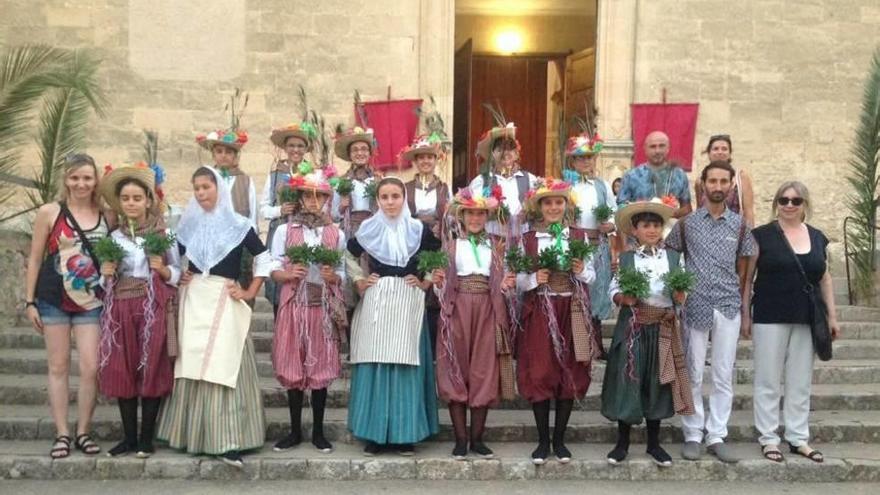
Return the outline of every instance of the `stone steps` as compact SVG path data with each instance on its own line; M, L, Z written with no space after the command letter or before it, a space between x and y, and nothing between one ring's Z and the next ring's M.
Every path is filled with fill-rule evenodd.
M873 447L880 447L880 411L812 411L810 417L810 433L815 442L860 442ZM55 435L55 427L47 406L32 406L14 405L4 407L3 415L0 419L0 442L19 440L51 440ZM538 440L532 413L528 410L490 410L486 426L485 439L492 442L530 442ZM615 442L617 425L607 420L597 411L574 410L566 435L574 443L592 443ZM118 410L114 405L100 405L96 409L91 430L96 440L108 443L118 441L122 436ZM751 410L733 411L729 425L728 442L756 442L757 434L753 426L753 414ZM357 442L347 429L347 409L328 408L325 417L325 435L332 441L344 443ZM267 441L275 441L289 433L289 414L286 407L266 407ZM664 442L681 442L680 421L677 417L662 423L661 438ZM448 412L441 409L439 415L441 431L433 440L452 441L453 437ZM303 433L308 439L311 429L311 411L306 407L303 411ZM634 442L644 442L643 429L636 428L632 437ZM70 410L69 416L74 427L75 410Z
M647 457L641 444L632 445L629 460L617 466L609 466L604 458L613 445L568 443L573 455L573 461L564 465L553 459L542 466L534 466L527 457L535 445L528 443L492 444L497 458L487 460L470 458L464 462L450 459L451 444L428 441L417 446L416 456L403 457L391 452L370 458L362 455L360 445L337 444L334 452L327 455L318 454L307 445L285 452L273 452L268 444L258 452L246 456L244 469L232 468L209 456L191 456L162 448L152 457L146 460L129 457L111 459L102 455L89 457L76 452L66 459L52 461L47 455L48 443L42 442L0 442L0 479L110 480L161 479L230 481L237 480L329 480L346 481L369 480L577 480L807 482L877 481L880 477L880 448L867 450L860 443L813 444L826 454L825 463L819 464L788 454L784 463L774 463L761 458L756 443L730 444L733 450L742 460L736 464L724 464L707 457L695 462L680 460L678 446L668 445L675 462L671 468L658 468Z
M880 409L880 385L875 382L864 384L818 384L813 386L812 391L811 407L815 410L859 410ZM5 405L21 404L26 405L41 405L48 404L45 375L0 375L0 404ZM283 406L287 404L286 392L274 378L264 377L260 379L263 403L268 407ZM333 382L329 388L327 401L328 407L348 407L350 382L346 377ZM752 403L753 388L751 384L735 384L734 389L733 409L751 409ZM601 386L590 386L586 397L582 402L582 408L589 410L598 410L600 405ZM498 409L530 409L530 403L519 397L511 401L502 401ZM70 391L69 400L75 403L78 386L78 377L72 376L70 380ZM113 403L113 400L99 396L98 404ZM704 397L709 389L704 386Z

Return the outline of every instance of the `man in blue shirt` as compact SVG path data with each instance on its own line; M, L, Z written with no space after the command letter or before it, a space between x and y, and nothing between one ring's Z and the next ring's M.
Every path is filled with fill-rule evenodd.
M660 131L654 131L647 136L644 143L644 150L648 161L626 172L623 178L621 188L617 196L617 201L621 206L634 201L648 201L655 197L663 198L672 195L678 202L678 206L672 217L681 218L692 211L689 183L686 173L680 168L668 162L669 142L668 136Z

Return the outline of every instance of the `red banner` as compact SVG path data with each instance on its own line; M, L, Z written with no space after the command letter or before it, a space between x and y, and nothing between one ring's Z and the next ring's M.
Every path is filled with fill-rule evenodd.
M669 161L677 162L686 171L691 171L699 104L695 103L657 104L641 103L643 104L632 104L632 130L635 153L634 166L646 162L646 158L643 145L646 136L653 131L662 131L668 135L670 142L670 147L668 157Z
M374 158L373 165L378 170L397 169L399 165L396 158L401 149L410 144L417 134L419 126L419 117L415 110L422 105L422 99L409 99L405 100L392 100L362 103L367 122L363 123L359 114L355 110L355 117L358 125L372 128L377 142L377 152ZM405 164L406 169L412 164Z

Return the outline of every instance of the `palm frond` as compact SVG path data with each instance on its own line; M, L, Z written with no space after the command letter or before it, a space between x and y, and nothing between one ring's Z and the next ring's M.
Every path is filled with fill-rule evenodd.
M442 116L437 108L436 101L433 95L429 95L429 101L431 106L428 111L421 105L416 108L416 112L423 121L428 135L439 137L445 143L449 142L449 138L445 128L445 123Z
M365 128L369 128L369 123L365 108L360 95L359 90L355 89L354 92L354 106L361 124Z
M240 130L241 124L241 120L247 107L249 100L249 94L242 91L240 87L235 87L234 91L230 98L230 102L224 107L224 111L229 112L230 118L230 131L236 131Z
M877 195L879 179L878 174L878 158L880 158L880 48L874 54L863 94L862 107L851 156L849 160L850 171L846 178L852 192L846 198L847 205L856 222L850 224L846 233L856 272L853 283L857 295L869 296L873 286L873 274L876 267L875 256L876 249L874 231L877 220L877 210L880 200Z
M309 109L306 92L302 85L298 85L298 98L302 117L301 120L306 122L309 118Z
M145 139L143 148L144 150L144 159L147 164L158 164L158 132L150 130L144 130L143 132Z
M496 100L495 104L488 102L483 102L482 105L491 115L497 127L503 127L507 125L507 119L501 107L500 101Z

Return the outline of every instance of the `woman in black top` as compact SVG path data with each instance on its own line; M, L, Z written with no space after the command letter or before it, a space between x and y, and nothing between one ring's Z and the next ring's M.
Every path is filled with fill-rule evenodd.
M753 234L760 250L757 257L751 320L744 318L742 325L742 337L754 339L754 414L763 455L771 461L780 462L784 459L779 447L779 404L784 374L784 408L785 436L791 452L821 463L824 455L808 446L809 434L808 421L814 353L809 318L809 302L803 278L798 267L799 261L811 285L819 289L828 309L828 317L833 339L840 333L836 318L831 276L827 269L826 247L829 241L822 232L804 223L810 208L808 190L801 182L791 181L783 184L776 193L772 208L776 220L753 230ZM752 294L748 285L744 292L748 297ZM747 283L751 285L752 276L747 276Z

